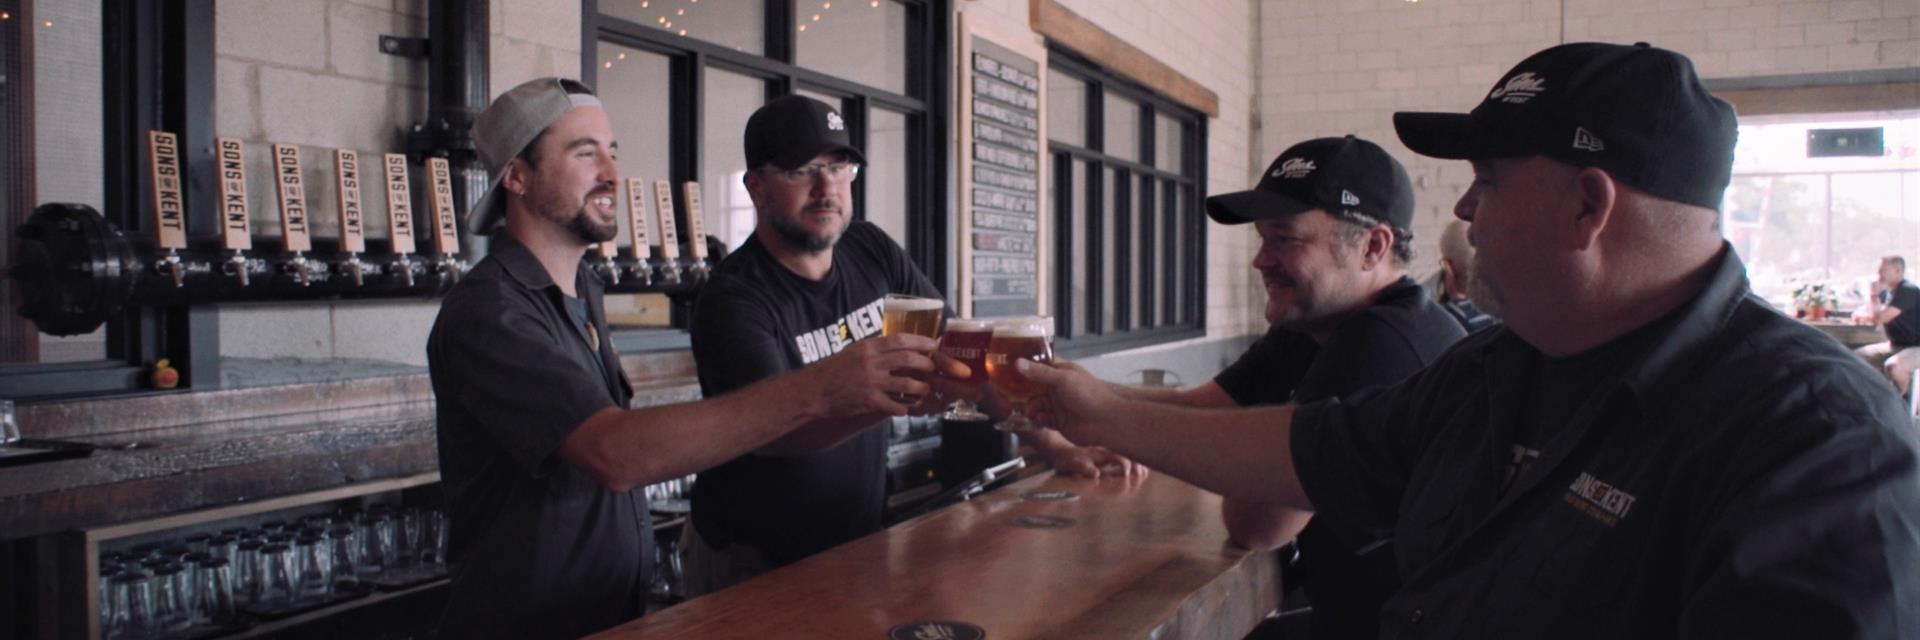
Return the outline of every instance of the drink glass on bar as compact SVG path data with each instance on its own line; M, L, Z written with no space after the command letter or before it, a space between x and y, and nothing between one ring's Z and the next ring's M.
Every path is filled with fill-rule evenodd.
M1044 315L1003 320L996 322L986 355L986 369L994 388L1009 403L1009 416L995 427L1003 431L1022 432L1034 429L1034 425L1025 413L1026 405L1048 390L1045 386L1031 381L1017 371L1015 364L1021 358L1043 363L1052 361L1051 339L1053 319Z

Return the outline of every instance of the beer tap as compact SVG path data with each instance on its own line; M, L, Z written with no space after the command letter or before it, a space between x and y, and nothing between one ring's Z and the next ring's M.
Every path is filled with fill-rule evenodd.
M395 255L393 261L387 265L387 272L400 275L408 289L415 286L415 261L409 256L417 249L414 237L410 188L406 158L404 154L388 153L383 155L385 190L388 204L390 249Z
M699 182L690 181L683 183L683 200L686 204L688 231L688 249L693 261L688 268L688 279L695 283L704 282L710 274L710 269L703 225L703 218L699 186Z
M244 144L239 139L228 137L216 137L216 150L219 173L219 196L221 203L222 246L230 253L222 264L222 272L236 279L240 287L250 287L252 266L246 252L251 249L250 208L247 189Z
M654 194L660 219L661 239L661 261L658 266L655 281L664 284L679 284L682 279L682 266L680 262L678 239L671 184L665 180L659 180L654 183Z
M621 278L621 268L615 261L614 257L618 251L617 245L611 240L596 243L590 248L590 252L597 257L593 265L594 270L607 280L609 285L619 285Z
M187 248L180 162L178 152L177 137L171 133L160 131L148 131L153 223L156 248L165 250L153 267L157 274L170 278L175 288L183 288L186 268L179 253Z
M627 196L626 200L632 253L632 263L628 268L630 277L639 281L641 287L650 286L653 281L653 270L651 264L650 223L646 215L645 204L645 182L639 178L627 178L626 183Z
M437 257L433 264L434 271L445 283L457 284L467 265L457 258L459 247L458 231L453 201L451 173L448 161L444 158L430 157L426 161L431 186L430 197L432 215L435 231L433 238Z
M281 271L290 276L303 287L311 285L314 279L316 267L324 269L322 265L308 259L305 254L312 250L309 232L309 213L305 191L298 146L289 144L272 144L272 151L284 250L288 256L281 262Z
M365 251L365 237L363 215L361 204L361 179L357 152L344 149L336 149L334 153L336 198L339 218L340 238L340 250L345 254L338 265L351 279L355 287L361 287L365 285L364 271L369 265L360 259L359 254Z

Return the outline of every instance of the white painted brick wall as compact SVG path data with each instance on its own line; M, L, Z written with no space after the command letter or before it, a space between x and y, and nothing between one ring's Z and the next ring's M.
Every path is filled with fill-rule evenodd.
M1383 144L1407 165L1415 180L1419 201L1415 226L1418 275L1434 269L1438 229L1451 219L1451 206L1472 176L1466 164L1415 157L1393 135L1390 117L1395 110L1469 110L1504 71L1532 52L1565 41L1647 41L1688 54L1705 78L1724 78L1920 67L1920 0L1566 0L1562 17L1559 0L1406 1L1259 0L1257 117L1263 126L1257 131L1260 163L1301 139L1350 132Z

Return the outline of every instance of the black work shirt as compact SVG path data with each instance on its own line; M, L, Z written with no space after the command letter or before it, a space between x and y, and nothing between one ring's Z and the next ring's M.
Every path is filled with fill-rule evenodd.
M1479 310L1469 299L1452 299L1444 302L1442 306L1462 327L1468 333L1474 333L1498 324L1499 320Z
M1888 306L1900 309L1901 314L1884 325L1884 331L1891 345L1896 348L1904 348L1920 346L1920 288L1905 279L1883 294L1882 304Z
M444 301L428 341L428 358L435 395L442 484L448 501L452 579L440 637L573 638L640 617L651 555L648 515L641 491L614 492L558 455L560 445L586 418L608 407L626 408L632 392L609 341L594 337L607 335L600 281L583 264L576 273L576 286L593 328L574 319L559 288L528 249L503 232L493 238L490 255L462 278Z
M1232 365L1214 379L1238 405L1300 403L1338 397L1397 383L1433 362L1466 332L1412 280L1404 277L1380 292L1373 303L1338 325L1323 345L1304 334L1274 326ZM1287 577L1302 583L1314 607L1313 626L1315 637L1373 638L1379 609L1401 584L1388 532L1340 520L1338 514L1316 515L1299 535L1300 563Z
M1314 508L1393 528L1406 584L1383 611L1383 637L1543 638L1780 637L1920 637L1920 489L1914 423L1883 379L1822 333L1779 314L1749 293L1742 263L1727 246L1708 287L1665 319L1660 334L1621 354L1619 377L1590 391L1568 423L1544 442L1539 459L1501 496L1497 488L1542 355L1503 326L1470 336L1426 371L1359 404L1322 403L1304 407L1294 416L1293 461Z
M711 397L806 366L881 332L883 298L892 292L939 299L940 293L896 244L873 224L853 221L835 247L832 267L822 281L810 281L791 272L767 251L755 234L717 267L698 299L690 331L703 394ZM738 542L759 550L777 567L880 530L885 499L885 429L869 429L832 448L802 455L746 454L700 474L692 496L692 521L704 541L720 550Z

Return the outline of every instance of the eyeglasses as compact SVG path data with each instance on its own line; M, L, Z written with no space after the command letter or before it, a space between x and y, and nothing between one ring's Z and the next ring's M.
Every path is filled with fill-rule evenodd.
M858 176L860 165L853 162L836 162L828 164L810 164L792 169L782 169L771 167L763 171L777 177L785 183L794 185L811 183L818 177L823 176L833 183L850 183Z

